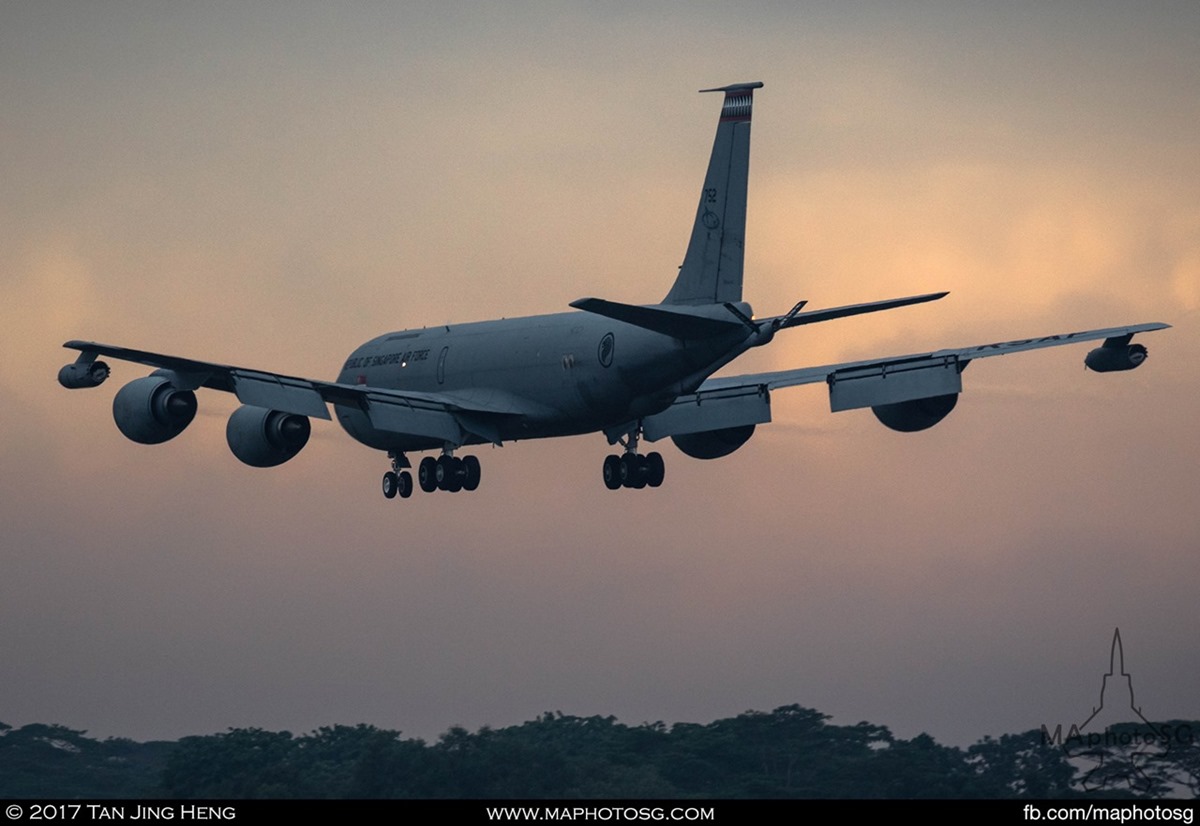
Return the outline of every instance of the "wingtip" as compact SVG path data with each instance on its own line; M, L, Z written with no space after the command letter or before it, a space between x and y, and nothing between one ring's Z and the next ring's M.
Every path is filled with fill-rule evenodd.
M907 300L913 304L930 302L939 300L949 295L949 291L941 291L931 293L916 295Z

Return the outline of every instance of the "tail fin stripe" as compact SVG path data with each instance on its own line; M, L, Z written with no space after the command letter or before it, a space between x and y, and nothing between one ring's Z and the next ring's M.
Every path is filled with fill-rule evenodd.
M752 91L741 93L728 92L724 101L720 122L741 121L751 121Z

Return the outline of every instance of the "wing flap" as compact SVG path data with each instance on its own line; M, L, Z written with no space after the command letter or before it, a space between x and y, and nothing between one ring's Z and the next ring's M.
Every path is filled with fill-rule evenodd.
M235 396L244 404L328 420L330 416L325 400L311 382L272 374L232 370Z
M445 410L426 406L395 395L367 392L365 396L367 403L366 411L374 428L378 430L432 438L453 444L461 444L464 440L464 433L454 416Z
M859 367L833 371L827 377L832 412L889 404L962 392L961 368L957 358L949 356L917 361Z
M668 410L643 419L643 436L652 442L666 437L769 422L771 418L769 392L761 386L752 385L711 390L702 390L678 397Z

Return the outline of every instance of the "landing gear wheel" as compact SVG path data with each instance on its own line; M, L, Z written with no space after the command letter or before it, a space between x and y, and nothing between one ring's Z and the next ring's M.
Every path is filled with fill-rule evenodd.
M464 486L465 476L464 466L463 460L453 457L449 457L450 473L447 479L446 486L446 490L453 493L462 490Z
M462 487L467 491L473 491L477 489L481 479L481 464L476 456L465 456L461 461L464 474Z
M385 498L390 499L394 498L397 494L399 481L397 475L390 471L385 473L382 479L382 491Z
M643 456L637 455L635 469L630 487L636 489L641 489L647 486L646 462Z
M434 457L426 456L421 460L418 470L418 483L423 492L432 492L438 488L438 482L436 474L437 461Z
M644 462L646 470L646 481L647 485L653 488L657 488L663 483L665 475L665 465L661 454L657 452L652 452L644 457Z
M633 453L626 453L620 459L620 474L622 483L626 487L636 489L642 488L646 486L645 471L645 463L640 455Z
M622 483L621 468L621 460L620 456L611 454L605 457L603 464L603 477L605 485L609 490L615 490L621 487Z
M449 492L457 492L463 488L463 475L462 462L451 455L443 455L436 460L435 476L438 488Z
M413 481L411 473L404 471L397 475L398 484L397 493L402 498L410 498L413 492Z

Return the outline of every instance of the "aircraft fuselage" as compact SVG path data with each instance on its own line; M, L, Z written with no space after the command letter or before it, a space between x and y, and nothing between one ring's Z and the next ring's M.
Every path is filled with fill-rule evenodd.
M704 378L745 350L747 334L741 333L702 340L682 340L582 311L406 330L384 334L363 344L346 358L338 382L453 397L503 413L512 410L498 431L504 440L540 438L594 432L662 411L681 393L692 392ZM337 419L350 436L372 448L400 451L442 448L436 440L374 429L366 412L338 405ZM738 304L749 315L748 304Z

